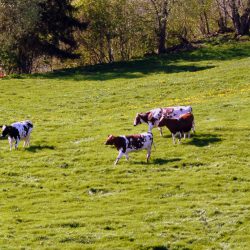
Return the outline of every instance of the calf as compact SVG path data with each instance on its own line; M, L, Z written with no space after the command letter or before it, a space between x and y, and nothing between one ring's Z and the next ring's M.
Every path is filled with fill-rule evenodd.
M116 136L110 135L105 143L105 145L114 145L117 149L119 152L117 157L114 163L114 165L116 165L121 157L124 155L128 161L129 157L128 154L129 152L147 149L147 161L148 163L150 157L152 144L153 142L153 134L150 132L146 132L144 133L135 135L123 136Z
M163 115L160 120L158 126L163 127L161 126L166 126L170 131L172 135L174 145L175 143L175 137L178 133L179 136L179 140L178 141L180 142L182 134L184 134L184 139L185 137L185 133L188 133L188 137L190 137L190 132L193 126L194 117L192 113L188 113L183 115L178 119L173 119Z
M31 145L30 144L30 135L33 128L33 125L31 121L21 121L23 122L18 122L14 123L9 126L7 125L3 125L2 128L2 134L1 136L2 138L8 135L9 144L10 146L10 150L12 150L12 146L14 141L15 141L15 148L16 150L21 139L24 139L24 143L23 147Z

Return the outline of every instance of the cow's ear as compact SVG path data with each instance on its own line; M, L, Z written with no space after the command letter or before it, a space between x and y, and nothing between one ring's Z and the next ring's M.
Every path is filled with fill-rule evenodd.
M153 115L151 111L148 115L148 120L151 120L153 117Z

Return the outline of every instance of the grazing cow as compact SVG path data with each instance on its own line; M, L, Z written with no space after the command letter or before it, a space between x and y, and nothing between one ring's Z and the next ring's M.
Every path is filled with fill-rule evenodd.
M21 121L23 122L18 122L14 123L9 126L5 125L2 126L2 133L1 137L4 137L8 135L9 144L10 146L10 150L12 150L12 146L14 141L15 141L15 148L16 150L21 139L24 139L24 143L23 147L31 145L30 144L30 135L33 128L33 125L31 121Z
M180 144L181 137L184 133L184 139L185 137L185 133L188 133L188 137L190 137L190 132L193 126L194 117L192 113L187 113L185 114L180 116L179 119L175 119L167 117L163 115L160 120L158 125L159 127L166 126L170 131L172 135L174 145L175 143L175 137L178 133L179 137L178 141Z
M151 132L154 127L157 127L160 131L161 136L163 136L162 132L162 128L158 126L158 124L162 116L162 115L169 116L169 118L174 118L178 119L180 116L181 115L189 112L192 113L192 107L190 106L175 106L177 107L173 107L159 108L153 109L145 113L137 113L137 114L134 120L134 126L136 126L139 124L144 123L148 124L148 131Z
M116 136L110 135L105 143L105 145L114 145L117 149L119 152L117 157L114 163L114 165L116 165L121 157L124 155L128 161L129 157L128 154L129 152L147 149L147 161L148 163L150 157L152 144L153 142L153 134L150 132L145 132L145 133L133 135L125 136Z

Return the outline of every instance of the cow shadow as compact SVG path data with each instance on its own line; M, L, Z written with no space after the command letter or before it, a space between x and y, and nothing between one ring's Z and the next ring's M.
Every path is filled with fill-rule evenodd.
M204 147L209 145L215 143L221 142L222 140L220 136L215 134L203 133L205 134L194 134L191 139L191 140L185 143L185 144L192 145L199 147ZM182 141L183 143L183 140Z
M166 250L170 249L164 246L158 245L160 246L155 246L149 247L146 249L153 250Z
M54 146L42 145L33 145L25 149L30 152L35 152L47 149L52 150L56 149L55 148Z
M182 159L180 158L165 159L161 158L157 158L155 159L149 160L148 164L146 161L137 161L133 160L133 164L149 165L163 165L173 162L179 161Z
M151 162L151 164L162 165L174 162L179 161L182 159L180 158L165 159L159 158L155 158L157 159L153 159Z

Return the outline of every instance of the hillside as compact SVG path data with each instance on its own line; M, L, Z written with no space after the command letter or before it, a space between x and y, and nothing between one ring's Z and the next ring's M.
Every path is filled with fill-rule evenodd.
M208 44L194 51L135 60L127 63L119 63L67 70L48 74L0 79L1 90L0 101L0 124L9 124L15 121L30 119L34 124L30 148L24 150L21 143L19 150L10 152L7 140L0 140L0 249L140 249L144 250L189 249L249 249L250 241L250 193L249 154L250 118L249 114L250 92L250 41L237 43ZM115 168L113 163L117 155L116 149L103 145L109 134L119 135L143 132L147 130L146 124L133 127L133 121L137 112L147 111L155 107L164 107L172 105L189 105L193 107L196 124L196 134L179 145L173 145L169 131L163 129L163 139L157 129L153 130L156 149L153 149L150 164L145 163L146 151L131 153L129 162L122 158Z

